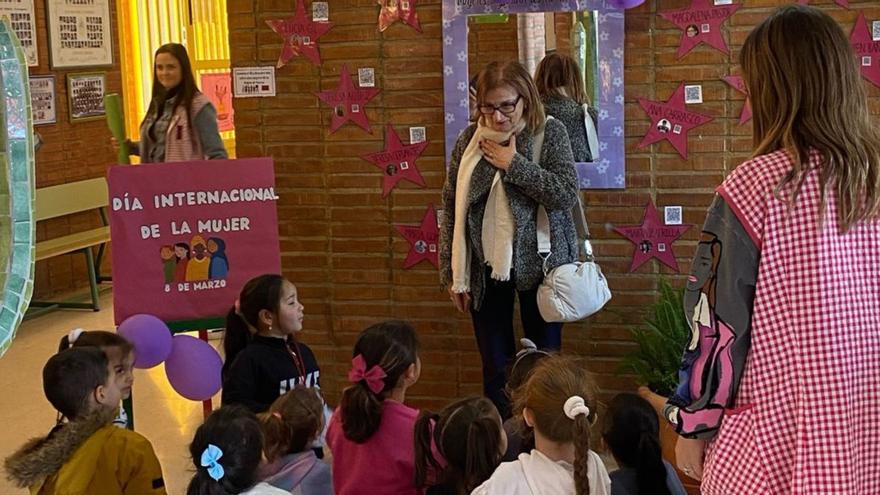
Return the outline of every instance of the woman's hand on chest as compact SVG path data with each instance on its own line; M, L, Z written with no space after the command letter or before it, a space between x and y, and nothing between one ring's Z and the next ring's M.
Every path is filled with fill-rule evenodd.
M481 140L479 144L483 155L490 164L501 170L508 171L517 152L516 145L516 134L512 134L510 139L506 146L486 139Z

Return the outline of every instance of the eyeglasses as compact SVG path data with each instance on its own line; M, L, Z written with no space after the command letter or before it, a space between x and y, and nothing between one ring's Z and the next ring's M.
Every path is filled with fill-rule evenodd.
M481 104L477 106L481 114L488 116L492 115L497 111L506 116L508 116L515 112L517 106L523 95L519 95L516 99L512 101L504 102L497 106L490 104Z

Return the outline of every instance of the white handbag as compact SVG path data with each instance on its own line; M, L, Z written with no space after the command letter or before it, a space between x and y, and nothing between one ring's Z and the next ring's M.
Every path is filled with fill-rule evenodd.
M550 237L549 218L545 208L539 204L537 215L537 226L536 231L539 255L544 261L543 265L544 279L537 291L537 304L542 318L548 322L570 322L582 320L598 312L612 297L606 279L594 258L588 230L579 193L577 193L577 203L572 209L572 217L579 240L583 238L584 260L565 264L548 271L547 262L552 252ZM533 160L537 162L543 142L543 131L535 136L535 142L533 148Z

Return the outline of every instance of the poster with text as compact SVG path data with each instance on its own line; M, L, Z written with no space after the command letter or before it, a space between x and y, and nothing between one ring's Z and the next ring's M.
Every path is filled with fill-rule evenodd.
M11 27L18 37L20 41L29 67L39 66L36 39L36 19L34 13L34 0L0 0L0 18L8 19Z
M214 106L217 114L218 126L221 132L234 130L233 108L232 101L232 84L231 75L229 72L222 73L201 74L201 92L206 95Z
M38 125L53 124L57 122L55 84L55 77L51 75L47 76L30 76L29 82L33 120L33 125Z
M132 314L152 314L167 322L226 316L243 286L249 279L264 273L281 273L273 163L271 158L248 159L181 162L143 166L113 166L108 173L112 246L114 314L116 325Z
M58 69L77 67L108 66L112 65L112 38L109 0L46 0L51 68Z

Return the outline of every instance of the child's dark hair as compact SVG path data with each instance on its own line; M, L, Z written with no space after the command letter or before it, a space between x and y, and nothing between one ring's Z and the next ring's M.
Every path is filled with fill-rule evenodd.
M43 369L43 387L45 396L56 410L69 419L75 419L89 412L89 403L91 395L98 386L106 385L110 377L109 364L106 354L99 347L74 347L60 352L50 357Z
M323 401L314 388L297 387L276 399L265 413L259 415L264 437L264 451L266 459L270 463L285 455L303 452L309 447L309 443L319 435L323 425Z
M376 432L381 422L382 403L386 397L398 384L411 365L416 364L419 345L415 329L404 321L387 321L369 327L361 333L354 347L353 357L363 356L367 371L378 365L386 376L382 379L383 387L378 393L371 390L365 380L361 380L344 390L340 404L343 431L346 438L357 443L364 443Z
M224 333L223 344L225 358L223 369L224 376L239 352L245 348L253 336L250 328L259 329L260 311L266 310L274 314L278 312L282 295L282 290L285 278L278 274L264 274L249 280L242 289L239 295L238 303L229 310L226 319L226 328Z
M115 332L103 331L86 331L77 329L64 336L60 341L58 351L60 352L72 347L86 347L119 348L123 355L127 355L134 351L134 347L132 343Z
M419 415L414 427L415 447L415 484L421 488L432 482L428 477L430 471L442 473L436 481L453 489L456 494L469 494L490 477L501 461L501 436L503 432L498 411L489 399L482 397L474 397L461 400L449 405L438 414L424 411ZM432 453L432 442L446 461L445 469Z
M232 405L223 407L211 413L203 425L198 428L189 449L196 472L189 484L186 495L225 495L238 494L247 490L257 482L257 472L262 456L263 441L259 422L252 412L242 406ZM202 465L201 458L210 445L219 448L223 455L217 461L222 467L223 475L218 479L212 478L208 467Z
M524 338L519 340L523 347L517 354L508 371L508 379L505 387L508 395L512 395L513 391L525 382L529 374L538 362L551 354L548 352L538 349L531 340Z
M590 427L597 417L597 389L592 378L586 368L584 361L578 358L559 355L551 355L537 364L523 385L514 391L514 411L518 414L523 414L524 409L528 408L534 416L534 428L551 441L562 443L573 442L575 449L574 472L576 495L586 495L590 493L588 472L590 457ZM589 414L574 414L573 419L569 418L565 409L568 401L575 396L580 397L589 409Z
M647 494L670 495L666 482L667 473L662 459L659 438L659 419L653 407L643 397L630 393L622 393L612 399L602 425L602 436L618 463L623 467L635 469L639 494Z

